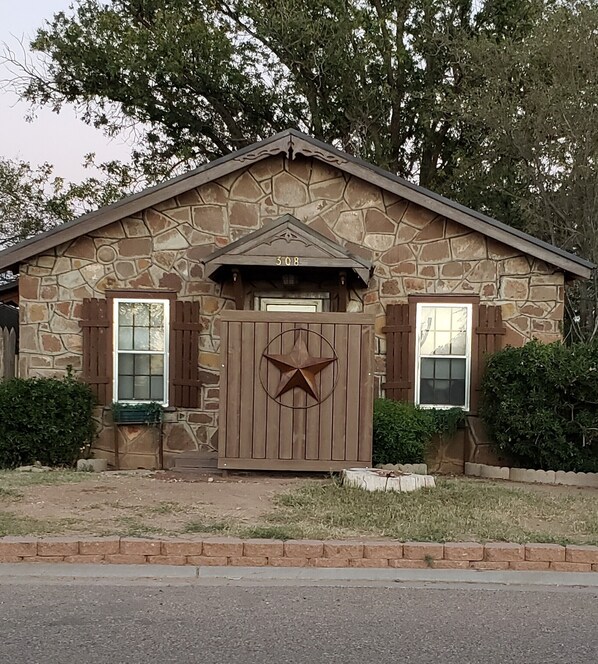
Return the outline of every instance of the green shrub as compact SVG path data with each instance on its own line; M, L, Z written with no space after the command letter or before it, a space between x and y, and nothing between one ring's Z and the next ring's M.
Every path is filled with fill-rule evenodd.
M92 442L95 431L95 426L92 417L94 397L88 386L73 379L69 374L65 379L45 378L13 379L0 383L0 467L12 467L31 464L38 461L46 465L71 465L77 459L82 448Z
M374 404L373 441L373 464L382 464L389 463L398 464L423 462L427 445L435 434L452 436L465 416L461 409L423 409L412 404L385 399L377 399Z
M576 344L568 347L560 343L546 344L534 341L520 348L509 347L489 357L483 378L481 414L497 449L510 457L522 467L571 471L598 471L598 344Z

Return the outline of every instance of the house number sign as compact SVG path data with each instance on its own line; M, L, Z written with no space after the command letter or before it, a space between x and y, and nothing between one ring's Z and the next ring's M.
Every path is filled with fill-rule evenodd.
M276 265L281 265L290 266L294 265L296 266L300 264L298 256L276 256Z

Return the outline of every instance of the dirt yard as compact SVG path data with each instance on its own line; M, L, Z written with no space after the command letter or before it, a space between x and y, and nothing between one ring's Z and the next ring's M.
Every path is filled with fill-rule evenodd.
M289 477L231 477L224 479L215 477L213 482L180 480L169 473L154 473L146 471L95 473L58 472L33 474L27 473L0 473L0 534L47 533L73 534L77 533L134 535L155 533L178 534L186 532L226 532L233 528L250 529L274 508L273 498L305 484L305 479Z
M0 535L60 535L77 534L133 536L209 534L281 538L388 538L419 541L500 541L598 544L598 490L559 486L514 484L459 477L437 479L437 487L408 494L367 493L359 489L347 489L328 476L255 475L214 477L212 481L186 481L171 473L138 471L95 474L60 471L41 473L23 473L0 471Z

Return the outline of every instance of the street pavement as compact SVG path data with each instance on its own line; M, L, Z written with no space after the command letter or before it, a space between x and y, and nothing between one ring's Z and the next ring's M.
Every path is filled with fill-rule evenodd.
M194 663L209 664L298 663L387 664L404 663L479 664L561 664L598 664L598 587L579 587L446 583L440 584L379 582L259 580L210 579L203 582L197 579L48 579L3 577L0 581L0 663L5 664L115 664Z

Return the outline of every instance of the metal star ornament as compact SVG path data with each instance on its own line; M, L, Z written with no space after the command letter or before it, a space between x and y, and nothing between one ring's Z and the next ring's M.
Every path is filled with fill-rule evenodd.
M319 402L319 391L314 377L327 366L336 361L336 358L321 358L310 356L305 342L302 335L295 343L291 352L286 355L279 355L265 354L264 356L280 370L281 374L275 398L296 387L301 388Z

